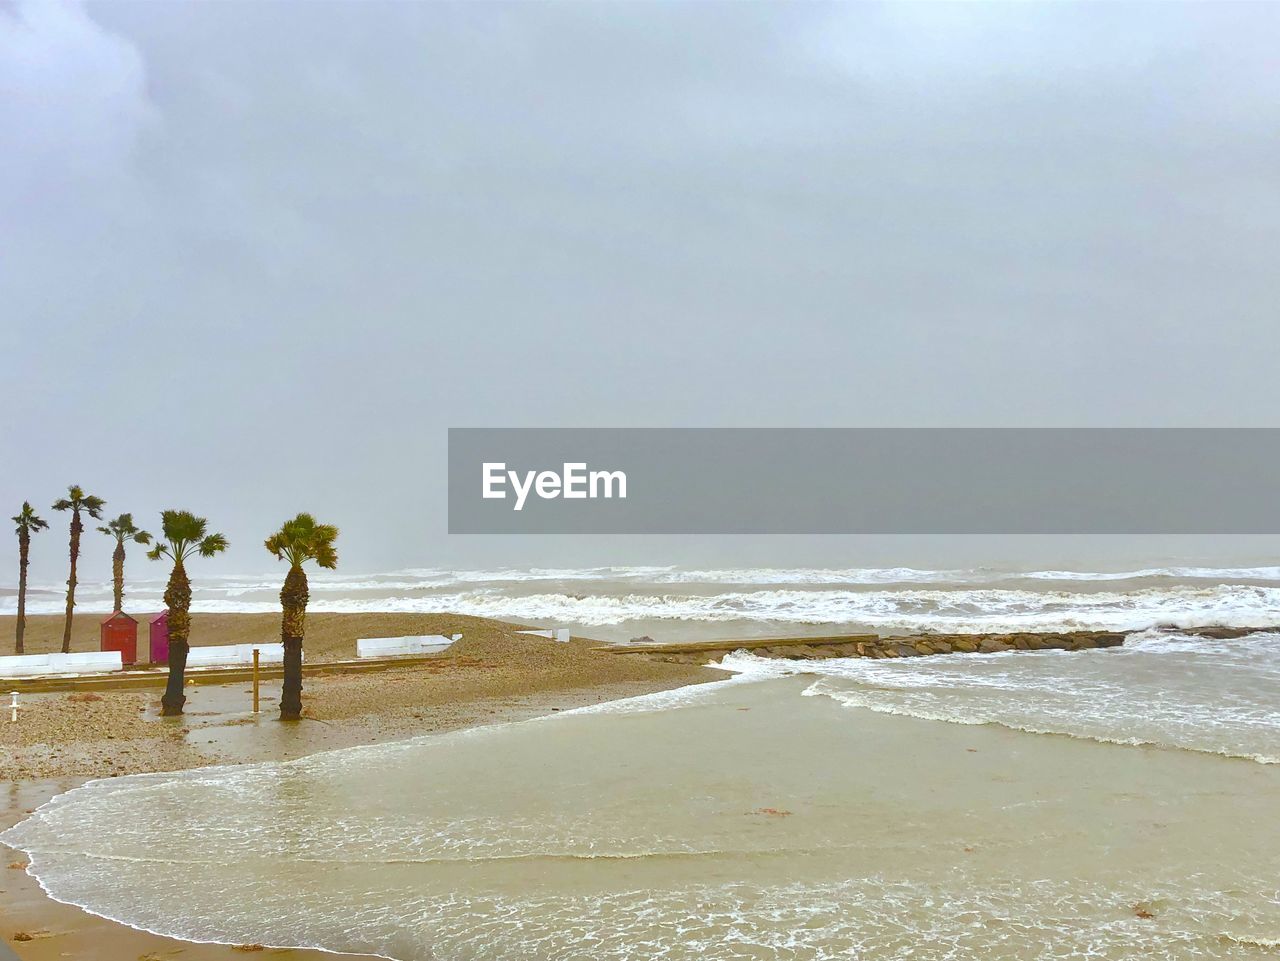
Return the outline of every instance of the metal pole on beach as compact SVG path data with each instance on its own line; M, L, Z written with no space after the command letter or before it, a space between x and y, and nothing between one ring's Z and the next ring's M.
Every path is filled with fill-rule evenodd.
M18 702L19 692L14 690L11 694L11 723L15 723L18 718L18 712L19 706Z
M253 713L259 713L259 668L260 652L258 648L253 648Z

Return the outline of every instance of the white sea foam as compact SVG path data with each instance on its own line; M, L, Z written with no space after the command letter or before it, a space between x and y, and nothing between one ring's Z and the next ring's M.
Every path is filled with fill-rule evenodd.
M1080 581L1114 581L1154 579L1223 581L1256 580L1272 581L1280 579L1280 567L1272 566L1220 568L1204 567L1161 567L1112 572L1081 572L1065 570L1048 570L1006 574L1005 577L1043 580Z
M506 619L604 628L638 621L699 624L851 625L884 630L995 631L1101 629L1130 631L1161 624L1187 627L1217 624L1248 627L1273 622L1280 606L1280 569L1168 567L1119 572L949 570L935 571L902 568L686 570L665 567L614 567L585 569L469 570L414 569L377 574L318 573L311 578L311 611L341 613L446 611ZM199 613L278 613L279 574L197 576L192 609ZM128 606L137 612L161 608L164 577L131 578L127 585ZM77 594L80 613L106 613L112 604L108 583L83 581ZM59 584L36 584L28 601L28 614L60 614L64 603ZM0 596L0 613L13 613L17 598Z
M1211 581L1280 580L1280 566L1223 568L1199 567L1159 567L1106 572L1058 570L1039 570L1025 571L978 568L931 570L905 567L879 568L826 568L670 570L651 579L656 583L689 584L763 585L797 584L802 585L959 584L997 583L1014 580L1097 582L1156 580L1206 580Z
M944 591L930 590L864 591L774 590L712 594L630 593L615 596L554 593L514 594L491 589L415 596L395 596L373 599L316 597L310 610L345 612L393 611L418 612L445 611L510 620L542 620L590 626L615 625L630 621L769 622L780 624L857 624L884 629L966 632L1105 630L1138 630L1161 624L1183 627L1212 625L1251 626L1273 622L1280 608L1280 588L1250 586L1180 587L1160 590L1084 593L988 589ZM278 610L276 603L205 599L195 601L192 610L210 612Z
M338 596L315 591L309 611L342 613L442 611L520 621L540 620L588 626L618 625L630 621L652 621L722 623L752 621L788 625L855 624L885 630L964 632L1062 631L1091 629L1134 631L1157 625L1192 627L1213 625L1255 626L1273 623L1280 612L1280 587L1221 585L1210 587L1182 586L1126 592L1073 592L987 589L942 591L917 589L892 591L773 590L711 594L631 593L616 595L550 593L516 594L494 589L413 595L397 593L376 597ZM266 613L279 611L279 601L219 595L213 590L198 590L191 610L200 613ZM56 598L37 598L29 604L28 613L60 613L63 601ZM135 610L159 606L160 601L136 593L130 596ZM78 606L83 613L110 605L86 601Z
M739 651L726 657L720 666L748 677L776 677L792 673L819 676L806 694L830 697L850 707L967 725L994 724L1038 734L1059 734L1121 744L1162 746L1240 758L1268 764L1280 763L1280 634L1265 633L1219 640L1150 631L1131 636L1121 648L1081 651L1007 652L983 655L965 654L898 659L843 658L812 661L767 659Z
M263 926L254 912L188 917L181 928L187 939L227 943L228 931L256 922L269 942L319 948L334 943L382 952L378 956L409 961L432 959L556 958L570 961L633 961L638 957L660 961L731 961L759 957L822 961L874 958L878 961L958 961L978 957L995 961L1021 961L1026 958L1101 959L1108 961L1169 961L1253 959L1280 940L1259 935L1205 935L1204 928L1236 924L1250 906L1246 897L1203 889L1169 891L1157 884L1107 888L1042 881L973 884L918 884L883 877L820 884L779 884L766 889L731 883L659 891L640 889L605 895L545 895L532 891L524 897L465 894L430 898L391 888L369 891L369 899L343 910L341 928L325 907L301 901L289 906L288 921ZM1136 919L1124 906L1154 900L1176 908L1157 924ZM148 929L162 934L173 930L164 918L155 918ZM377 897L395 906L393 911L364 906Z

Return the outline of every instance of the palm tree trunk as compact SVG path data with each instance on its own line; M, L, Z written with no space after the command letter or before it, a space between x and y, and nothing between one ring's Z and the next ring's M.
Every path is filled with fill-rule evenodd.
M182 715L185 702L184 677L189 648L190 617L189 612L191 597L190 583L181 560L175 562L164 595L164 600L169 612L168 620L169 632L169 674L165 693L162 699L162 716Z
M18 591L16 628L15 654L24 654L25 614L25 605L29 558L30 534L26 529L19 532L20 560L20 573Z
M118 540L113 556L113 567L114 611L123 611L123 586L125 551L123 540Z
M63 653L70 653L75 590L77 582L76 572L81 534L83 526L81 522L79 509L73 510L70 532L70 569L67 584L67 593L63 640L61 649Z
M290 566L280 595L282 606L283 679L280 712L280 720L297 720L301 718L302 666L303 637L305 630L305 613L309 595L307 577L301 565Z

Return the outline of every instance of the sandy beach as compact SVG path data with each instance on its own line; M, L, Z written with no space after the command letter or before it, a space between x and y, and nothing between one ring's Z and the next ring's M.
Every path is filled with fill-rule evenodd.
M370 674L306 678L303 722L281 726L274 714L280 681L264 683L262 713L253 716L248 684L191 685L185 716L166 720L158 717L159 689L26 695L20 723L0 725L0 774L9 785L0 830L10 826L50 798L95 778L299 757L336 748L393 741L419 735L539 716L561 710L724 677L720 672L696 667L592 654L588 639L563 644L514 634L513 626L480 618L450 615L320 613L309 616L306 649L309 664L352 657L355 638L462 631L464 638L429 665ZM22 869L26 863L15 854L0 881L0 913L5 941L22 959L85 958L201 961L242 956L245 948L184 942L136 931L51 900ZM262 614L198 614L193 617L192 645L278 641L279 616ZM32 653L58 649L62 618L39 615L28 620L27 650ZM78 616L72 645L76 651L96 649L98 616ZM261 955L280 958L335 957L321 952L264 950ZM0 637L12 634L12 616L0 618Z

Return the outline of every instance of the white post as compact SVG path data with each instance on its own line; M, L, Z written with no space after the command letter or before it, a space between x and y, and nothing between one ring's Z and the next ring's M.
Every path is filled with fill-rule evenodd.
M18 717L18 698L19 692L13 691L11 694L11 723L17 722Z

